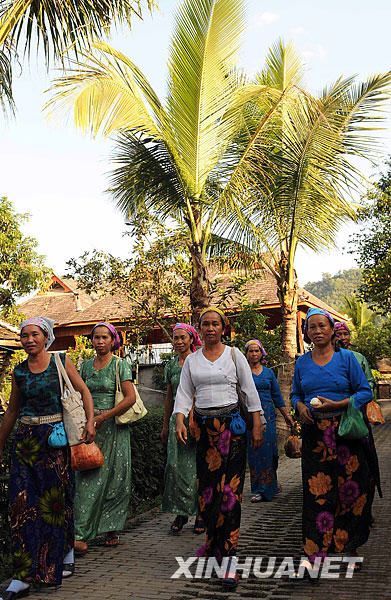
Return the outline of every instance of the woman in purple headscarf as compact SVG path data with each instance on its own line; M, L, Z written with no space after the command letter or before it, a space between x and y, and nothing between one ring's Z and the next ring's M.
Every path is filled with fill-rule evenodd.
M92 344L96 353L95 357L82 363L80 373L91 393L94 401L96 436L96 442L104 454L105 462L100 469L76 473L75 517L75 550L79 555L88 551L88 542L102 535L104 546L116 546L119 542L118 532L123 529L127 518L131 487L131 455L130 430L127 425L116 425L115 416L125 413L135 401L135 391L131 381L132 375L130 365L112 354L121 346L121 339L113 324L102 322L94 326L91 334ZM115 397L117 372L124 398L119 404L115 405Z
M167 390L161 439L163 443L167 443L167 460L165 474L165 486L162 504L162 510L176 515L170 529L172 534L178 534L187 522L189 517L197 513L198 499L196 477L196 444L194 438L189 438L189 443L185 446L179 443L176 437L176 417L172 414L176 393L179 383L182 367L187 356L201 346L201 339L193 326L183 323L177 323L173 329L173 345L176 356L165 366L165 379L167 386ZM194 533L199 534L204 533L204 525L202 519L197 515L194 527Z
M250 441L252 436L248 435L248 461L250 470L252 498L251 502L271 501L278 492L279 488L277 479L278 455L276 424L276 409L279 410L289 427L293 426L293 420L285 406L276 377L271 369L265 366L267 354L261 342L257 339L252 339L245 344L245 354L251 369L254 382L263 408L266 421L266 429L263 440L263 444L258 448L254 448Z

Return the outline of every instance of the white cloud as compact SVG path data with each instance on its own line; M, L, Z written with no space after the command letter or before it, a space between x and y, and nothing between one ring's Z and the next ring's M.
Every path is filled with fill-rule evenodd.
M305 32L305 28L301 26L297 26L290 29L290 33L293 35L300 35L304 33Z
M267 26L279 20L280 16L276 13L266 11L261 13L257 14L254 19L254 24L257 26L262 26L266 25Z
M312 44L308 45L302 50L301 55L306 59L310 59L317 58L322 60L326 57L327 53L326 49L320 44Z

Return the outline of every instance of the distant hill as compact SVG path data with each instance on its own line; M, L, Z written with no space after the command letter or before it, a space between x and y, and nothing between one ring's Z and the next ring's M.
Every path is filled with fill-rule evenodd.
M323 273L320 281L306 283L305 288L307 290L331 306L344 312L344 296L349 296L357 290L361 281L361 273L360 269L349 269L347 270L343 270L334 275L327 273Z

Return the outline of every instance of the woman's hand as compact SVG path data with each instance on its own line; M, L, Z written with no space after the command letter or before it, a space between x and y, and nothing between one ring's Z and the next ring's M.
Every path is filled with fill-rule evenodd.
M252 447L255 449L261 447L264 441L263 435L265 430L264 426L260 425L254 425L253 429L252 430Z
M96 433L95 429L96 425L93 420L88 420L86 423L82 438L86 443L90 443L94 441Z
M299 414L300 419L303 423L312 424L314 423L314 420L309 409L303 402L299 401L298 403L297 401L297 410Z
M314 410L319 410L324 411L326 412L335 410L339 408L337 402L324 397L318 396L317 395L318 399L322 402L322 405L318 407L314 407Z
M288 427L288 428L292 429L295 425L295 421L294 420L290 414L285 414L284 417L286 424Z
M185 445L186 445L188 436L186 425L184 423L184 415L181 413L177 413L176 418L176 435L179 442Z

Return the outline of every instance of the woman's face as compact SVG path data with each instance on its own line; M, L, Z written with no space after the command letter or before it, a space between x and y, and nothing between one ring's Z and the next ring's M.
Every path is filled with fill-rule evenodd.
M247 359L250 365L254 366L261 363L262 353L260 347L256 344L250 344L247 350Z
M204 314L201 319L200 326L200 330L202 338L207 345L212 345L220 342L223 335L224 329L222 318L219 314L213 311L209 311Z
M350 333L344 329L340 329L336 331L335 332L335 336L341 343L341 344L344 348L348 348L350 345Z
M44 350L47 337L43 331L39 326L35 325L26 325L22 330L20 336L20 340L24 350L27 354L32 356L37 354Z
M328 345L331 341L333 336L334 331L331 325L329 320L326 316L322 315L314 315L309 318L308 323L307 333L310 340L315 346L323 347Z
M103 355L107 354L112 351L113 347L113 339L109 330L104 326L100 326L95 328L93 332L92 343L94 349L99 355Z
M182 354L187 353L190 349L192 339L188 332L182 329L176 329L173 334L173 345L174 349L178 354Z

